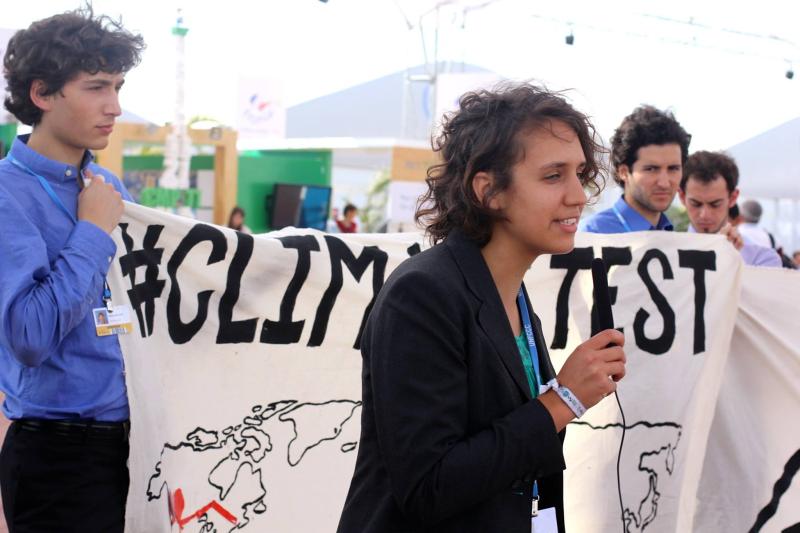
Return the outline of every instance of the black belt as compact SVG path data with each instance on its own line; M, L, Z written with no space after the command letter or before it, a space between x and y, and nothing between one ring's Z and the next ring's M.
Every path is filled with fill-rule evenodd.
M66 437L84 440L111 441L123 441L128 439L130 427L130 421L116 422L103 422L91 420L61 420L39 419L21 419L12 421L12 427L16 427L20 431L36 432L54 436Z

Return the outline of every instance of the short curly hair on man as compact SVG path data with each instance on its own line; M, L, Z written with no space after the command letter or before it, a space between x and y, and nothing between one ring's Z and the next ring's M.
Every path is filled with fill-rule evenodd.
M706 184L711 182L721 176L725 181L728 192L731 193L738 187L739 172L738 167L734 159L723 152L698 151L689 156L683 168L683 174L680 183L680 190L685 191L687 182L690 177Z
M638 152L640 148L651 145L679 144L680 148L682 164L686 162L691 137L675 118L671 112L660 110L652 106L646 105L637 108L624 119L611 138L611 165L615 182L624 188L624 182L619 178L618 168L625 164L631 170L638 157Z
M491 239L493 222L504 219L503 213L489 206L491 199L511 185L511 168L526 156L519 134L541 128L551 128L554 121L563 122L577 134L586 162L581 180L585 188L598 195L605 183L601 173L602 164L599 158L604 151L593 126L587 116L574 108L561 94L527 83L504 83L491 90L483 90L467 93L460 98L458 110L445 116L441 132L433 142L433 148L443 162L428 168L426 181L429 188L419 201L416 214L416 221L425 226L427 235L434 244L445 239L453 230L458 229L481 247ZM480 201L474 193L473 181L478 172L491 173L494 177L493 185Z
M134 35L123 28L120 22L105 16L95 16L90 5L82 8L35 22L29 27L15 33L9 41L3 62L8 94L4 103L7 110L25 124L36 125L41 121L43 111L33 103L30 97L30 87L35 80L42 80L46 88L44 96L60 92L64 85L82 72L94 74L100 71L113 74L126 72L138 64L145 46L141 35Z

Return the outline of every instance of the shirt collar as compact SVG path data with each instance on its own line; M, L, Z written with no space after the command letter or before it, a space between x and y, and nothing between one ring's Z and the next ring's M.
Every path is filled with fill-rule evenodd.
M660 230L671 231L674 229L672 224L666 215L661 212L658 223L655 227L637 211L624 200L624 196L620 196L620 198L615 202L614 206L616 210L623 218L627 223L633 232L639 231Z
M14 141L9 152L11 156L35 173L55 182L74 182L79 175L79 170L83 171L94 159L93 155L89 150L85 150L80 169L62 162L50 159L38 153L27 145L30 134L18 136Z

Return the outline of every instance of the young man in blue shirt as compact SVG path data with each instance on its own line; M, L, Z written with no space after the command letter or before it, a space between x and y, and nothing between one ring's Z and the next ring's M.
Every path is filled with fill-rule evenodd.
M676 194L682 174L682 167L688 156L688 149L691 138L670 112L661 111L651 106L641 106L627 116L611 138L611 164L615 181L623 188L623 194L612 207L594 214L582 225L585 231L596 233L620 233L653 230L672 230L673 226L664 213L670 206Z
M739 251L745 264L755 266L782 267L781 258L774 249L756 244L741 236L729 221L729 211L736 203L739 193L738 187L739 169L732 157L720 152L699 151L694 153L687 159L680 185L679 197L686 209L690 221L689 232L725 235Z
M0 387L7 396L2 410L12 422L0 453L0 486L9 532L38 531L123 532L128 480L128 407L121 350L116 335L104 335L109 328L95 323L95 311L105 309L110 320L113 298L104 279L117 249L110 235L116 227L129 196L117 178L94 163L90 150L103 149L121 112L118 96L126 72L138 63L144 46L141 36L133 35L107 17L95 17L90 8L50 17L16 33L9 42L4 60L7 89L6 108L22 122L34 126L31 135L17 137L7 157L0 162Z

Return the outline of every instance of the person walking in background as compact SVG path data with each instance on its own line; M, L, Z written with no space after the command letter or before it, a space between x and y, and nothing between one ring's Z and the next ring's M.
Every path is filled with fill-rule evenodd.
M682 174L682 167L688 156L688 149L691 137L670 112L661 111L651 106L643 106L634 110L632 114L626 117L611 138L611 162L614 179L623 189L623 194L611 208L596 213L583 224L583 231L595 233L621 233L654 230L673 230L673 225L664 213L672 205Z
M763 213L763 209L760 203L755 200L750 199L744 201L740 207L740 211L743 221L738 228L743 237L753 243L762 246L770 248L775 248L775 244L771 235L759 225L760 220Z
M347 204L344 208L342 218L336 220L337 226L341 233L356 233L358 230L356 218L358 211L355 205L351 204Z
M741 234L744 239L759 245L771 248L776 251L781 261L783 267L789 269L797 269L796 264L784 251L783 247L776 240L772 233L771 233L759 225L764 210L758 201L750 199L743 202L740 210L743 221L738 228Z
M230 214L228 223L227 227L247 234L251 234L252 232L249 227L245 225L245 212L241 207L237 206L232 209Z
M127 71L139 63L144 44L141 36L128 33L119 22L94 14L89 7L42 20L12 35L3 60L8 93L4 106L22 122L33 127L32 134L19 136L0 165L0 387L6 395L2 411L12 422L0 453L0 482L4 512L10 532L123 533L129 480L128 461L129 410L123 360L117 334L95 324L95 313L102 313L110 325L115 312L124 317L124 305L114 305L106 277L117 248L111 236L123 212L123 201L132 199L116 176L95 164L91 151L105 148L121 110L118 97Z

